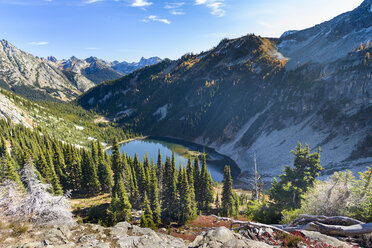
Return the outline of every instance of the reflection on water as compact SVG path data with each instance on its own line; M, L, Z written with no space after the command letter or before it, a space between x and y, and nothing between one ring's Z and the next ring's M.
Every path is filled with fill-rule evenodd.
M159 148L161 153L163 162L164 163L166 156L171 156L173 151L175 154L176 166L182 165L186 167L189 153L193 156L205 152L206 154L208 168L211 173L212 179L216 181L223 181L223 169L226 164L231 166L232 172L232 176L235 177L240 173L240 171L235 162L228 157L217 153L217 152L210 148L187 142L168 138L150 137L151 138L140 140L136 140L121 144L120 150L133 157L136 152L141 160L148 154L150 160L152 159L155 163L157 162L158 152Z

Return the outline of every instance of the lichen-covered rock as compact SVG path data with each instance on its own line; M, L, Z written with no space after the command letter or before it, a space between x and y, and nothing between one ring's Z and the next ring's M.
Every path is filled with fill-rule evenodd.
M221 227L201 233L189 246L195 248L225 248L229 247L244 248L242 247L251 248L261 248L272 247L265 243L248 239L239 234L233 232L225 227Z

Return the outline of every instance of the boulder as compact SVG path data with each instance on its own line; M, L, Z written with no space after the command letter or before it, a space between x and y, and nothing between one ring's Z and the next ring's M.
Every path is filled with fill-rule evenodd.
M230 230L225 227L218 227L218 228L203 232L199 235L196 238L189 246L191 248L203 248L223 248L227 247L236 248L244 247L249 248L260 248L273 247L263 242L261 242L247 239L241 235Z

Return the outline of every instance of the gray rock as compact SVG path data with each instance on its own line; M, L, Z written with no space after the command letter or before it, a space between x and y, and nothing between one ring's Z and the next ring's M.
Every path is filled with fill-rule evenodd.
M238 248L243 247L262 248L271 247L265 243L257 241L250 240L245 238L241 235L233 232L225 227L221 227L201 233L188 247L213 248L221 248L234 247Z
M352 246L348 245L348 244L333 237L328 236L320 233L319 232L309 231L301 231L305 236L312 240L319 242L323 242L334 247L352 248Z

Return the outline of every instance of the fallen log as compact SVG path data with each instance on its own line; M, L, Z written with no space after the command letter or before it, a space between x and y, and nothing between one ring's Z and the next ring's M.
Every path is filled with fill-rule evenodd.
M329 235L342 236L358 236L360 235L372 233L372 223L360 224L349 226L328 225L317 222L312 222L307 224L307 225L303 227L303 230L313 231L317 231L323 234Z
M358 220L347 217L341 216L330 216L332 217L326 216L322 216L304 215L300 215L300 218L296 219L289 225L293 227L300 225L305 225L311 222L316 222L331 225L337 225L348 226L360 224L365 224L365 223Z
M276 231L284 233L289 234L288 232L284 230L271 225L247 221L243 221L235 220L230 218L224 217L220 217L215 215L211 215L209 216L214 217L220 220L229 221L233 224L241 225L241 227L234 228L231 230L240 230L245 228L245 226L260 228L269 228Z

